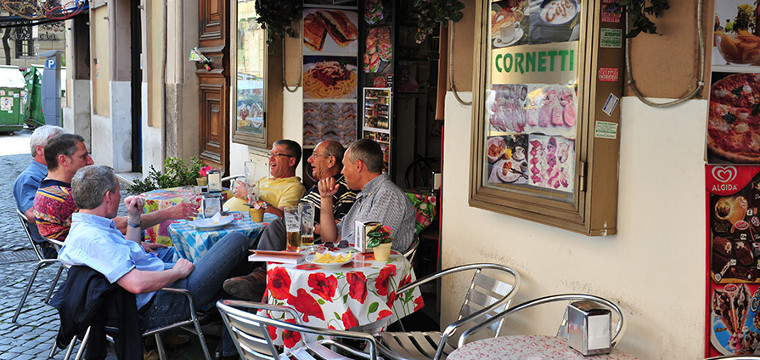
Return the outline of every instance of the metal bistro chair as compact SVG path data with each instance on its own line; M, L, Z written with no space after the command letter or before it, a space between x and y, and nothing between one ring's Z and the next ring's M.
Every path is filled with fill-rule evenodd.
M58 263L58 259L46 259L32 237L30 230L30 225L24 213L16 209L16 211L25 233L37 257L37 263L30 277L27 285L12 319L12 323L16 323L17 319L26 300L30 292L39 270L52 264ZM52 295L56 285L60 277L64 267L61 265L54 279L50 285L50 288L44 302L48 303ZM62 243L47 239L47 241L57 245Z
M719 356L707 358L704 360L721 360L725 359L738 360L760 360L760 356L746 355L728 355L724 356Z
M290 307L246 301L230 300L218 300L217 306L242 359L343 359L358 358L374 360L378 358L376 341L371 335L361 332L340 330L324 329L277 320L256 314L260 310L279 312L287 312L298 320L298 314ZM285 354L280 353L279 347L272 342L268 327L273 327L295 332L320 335L326 338L314 342L310 342ZM333 340L327 337L348 339L366 342L369 353L363 352ZM346 357L333 350L341 351L351 358ZM325 345L330 346L335 350L328 349Z
M520 276L516 271L504 265L485 263L477 263L453 267L420 279L399 289L396 294L402 294L406 291L413 288L448 275L474 270L474 274L463 301L457 320L448 326L441 332L436 331L424 332L383 332L374 335L379 341L378 348L384 357L397 360L406 359L443 359L456 348L448 342L458 332L481 323L507 309L520 284ZM502 321L498 321L489 327L493 332L494 337L498 336ZM508 277L511 282L504 282L503 277ZM463 344L461 339L457 347Z
M189 291L183 289L167 288L162 288L160 291L170 292L182 294L187 298L190 309L191 318L186 320L148 331L142 334L142 337L155 336L159 358L162 360L168 359L163 343L160 336L161 332L175 328L179 328L197 335L203 351L204 356L206 360L212 360L198 318L194 310L194 304L192 296ZM81 344L74 359L77 360L81 359L89 339L91 329L88 327L82 339ZM64 356L63 360L68 360L77 339L75 336L71 341ZM56 347L54 346L48 357L52 357L56 351ZM107 336L108 340L112 341L111 337ZM188 327L191 323L194 327ZM112 331L119 331L112 329Z
M625 331L626 324L624 320L624 315L622 311L617 305L606 299L597 296L585 294L560 294L556 295L552 295L530 300L514 306L506 310L492 318L465 331L460 338L460 346L465 342L469 336L487 327L495 321L504 321L506 317L523 310L535 306L549 303L578 301L590 301L604 306L610 309L617 314L617 319L616 326L611 334L611 347L614 347L623 335ZM565 315L561 322L557 335L559 337L567 337L567 313L565 310ZM610 321L614 321L612 316Z
M417 252L420 242L419 236L415 236L411 245L407 251L402 254L410 263L412 263Z

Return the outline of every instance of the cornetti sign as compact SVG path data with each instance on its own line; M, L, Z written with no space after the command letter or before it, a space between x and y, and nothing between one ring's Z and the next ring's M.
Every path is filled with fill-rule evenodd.
M577 42L567 42L535 45L537 44L508 47L493 50L492 55L491 84L529 84L552 83L566 83L573 82L577 76Z

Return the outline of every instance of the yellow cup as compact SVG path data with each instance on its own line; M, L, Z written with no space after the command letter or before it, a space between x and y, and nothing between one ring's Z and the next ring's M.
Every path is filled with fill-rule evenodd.
M249 213L252 221L258 223L263 222L264 210L263 208L258 209L254 209L252 206L250 209L249 207Z

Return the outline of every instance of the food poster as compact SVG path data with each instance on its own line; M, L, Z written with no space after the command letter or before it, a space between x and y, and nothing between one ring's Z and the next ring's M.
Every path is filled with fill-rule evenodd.
M257 21L255 9L252 3L244 3L238 2L237 23L238 28L236 44L237 52L236 100L236 131L263 136L264 112L264 78L265 40L266 34Z
M490 85L486 92L485 106L487 119L485 149L484 183L496 187L507 186L533 192L549 190L573 194L575 185L576 144L578 103L577 94L577 37L580 6L575 0L506 0L491 2L490 25L491 42Z
M760 296L758 276L760 272L760 223L760 167L754 166L706 165L707 243L709 267L707 279L706 320L706 356L750 354L760 354Z
M303 51L304 55L340 55L355 56L358 51L358 11L335 8L305 8L303 12Z
M760 81L760 22L754 2L731 0L717 0L715 5L712 56L712 73L707 122L706 147L707 162L711 164L760 164Z
M304 102L303 109L303 146L316 146L320 141L327 140L334 140L339 142L345 146L347 146L357 138L356 130L357 112L357 106L355 102Z

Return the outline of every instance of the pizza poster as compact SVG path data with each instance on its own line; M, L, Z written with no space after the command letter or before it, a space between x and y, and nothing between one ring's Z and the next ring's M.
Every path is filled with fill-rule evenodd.
M713 18L712 70L707 121L706 148L707 162L711 164L760 164L760 81L760 17L756 16L757 11L756 2L741 0L716 0Z
M706 165L706 188L707 252L708 256L706 307L706 356L760 354L760 278L760 218L757 213L760 209L760 166Z

